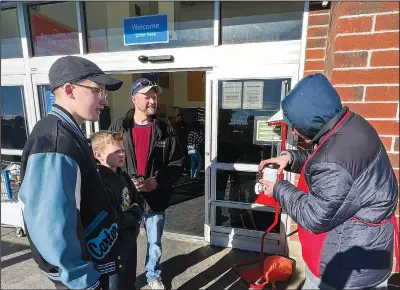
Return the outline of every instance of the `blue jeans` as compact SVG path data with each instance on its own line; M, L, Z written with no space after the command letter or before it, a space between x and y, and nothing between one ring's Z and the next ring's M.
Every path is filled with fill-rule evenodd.
M199 151L189 151L189 153L188 153L191 159L191 177L198 177L198 174L202 167L203 160Z
M146 272L147 282L149 283L159 278L161 273L161 269L160 262L161 258L162 250L161 240L164 228L165 218L165 212L145 212L143 216L144 223L144 227L146 232L147 238L147 242L146 265Z

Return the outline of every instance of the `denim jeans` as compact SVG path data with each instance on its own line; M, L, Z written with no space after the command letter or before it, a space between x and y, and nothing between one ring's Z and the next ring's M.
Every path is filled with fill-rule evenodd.
M203 162L202 159L201 155L199 151L191 151L188 153L191 159L191 177L198 177L198 174L202 167Z
M160 262L161 258L162 250L161 240L164 228L165 218L165 212L153 212L145 212L143 216L144 223L144 227L146 232L147 238L146 268L146 272L147 282L149 283L159 278L161 273L161 269Z

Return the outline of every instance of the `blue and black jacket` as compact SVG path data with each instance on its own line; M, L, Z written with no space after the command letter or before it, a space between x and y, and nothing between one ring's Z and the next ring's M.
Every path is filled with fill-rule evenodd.
M59 106L54 105L50 113L36 124L25 146L22 157L21 168L22 183L19 194L19 198L23 206L23 215L28 238L31 246L34 259L51 280L61 283L71 289L94 289L99 286L99 276L112 274L121 267L118 263L121 259L118 255L118 230L116 205L108 197L103 186L93 154L88 140L70 114Z
M315 277L334 289L370 289L380 284L390 276L392 270L394 229L393 224L388 222L395 212L398 196L398 188L396 178L387 153L376 131L364 118L342 106L339 96L326 77L321 74L308 76L299 82L296 86L282 102L282 110L287 121L302 134L311 139L314 145L320 145L319 149L312 156L306 150L288 150L283 154L288 154L291 158L287 171L299 173L304 169L304 175L309 191L308 195L287 181L278 182L273 188L273 195L290 217L301 227L314 234L327 233L323 244L318 244L311 240L300 238L303 249L319 253L319 260L308 261L308 267L313 263L317 263L321 277Z

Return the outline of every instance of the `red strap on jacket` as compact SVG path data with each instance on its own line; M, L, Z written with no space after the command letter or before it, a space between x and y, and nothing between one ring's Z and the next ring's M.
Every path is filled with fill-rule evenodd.
M323 247L327 234L328 233L324 233L316 235L307 231L298 225L298 233L302 248L302 252L303 258L310 270L316 277L320 277L320 259ZM397 219L394 214L391 218L378 224L365 222L355 217L350 218L353 220L361 222L370 226L381 226L392 221L394 228L394 255L396 259L395 272L399 272L399 229ZM304 170L307 163L311 158L334 132L347 118L351 113L349 110L345 115L335 126L328 135L324 137L324 138L314 151L307 161L304 163L297 187L307 194L309 193L309 188L304 177Z

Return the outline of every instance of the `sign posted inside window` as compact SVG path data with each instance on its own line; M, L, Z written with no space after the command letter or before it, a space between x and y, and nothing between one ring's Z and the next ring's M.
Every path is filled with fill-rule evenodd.
M243 109L262 109L263 107L263 98L264 82L250 81L246 82L244 82L243 105Z
M138 17L125 18L123 23L124 35L124 45L135 45L157 43L169 43L168 20L168 14L159 14L157 15L153 15Z
M276 142L280 142L282 138L281 133L281 126L270 126L268 125L268 121L270 118L270 116L255 116L254 119L254 124L253 143L259 145L265 145L270 144Z
M223 82L222 85L222 108L225 109L239 109L241 108L242 96L242 82Z
M52 92L51 91L47 91L45 92L46 94L46 106L47 112L50 112L55 101L55 98Z

